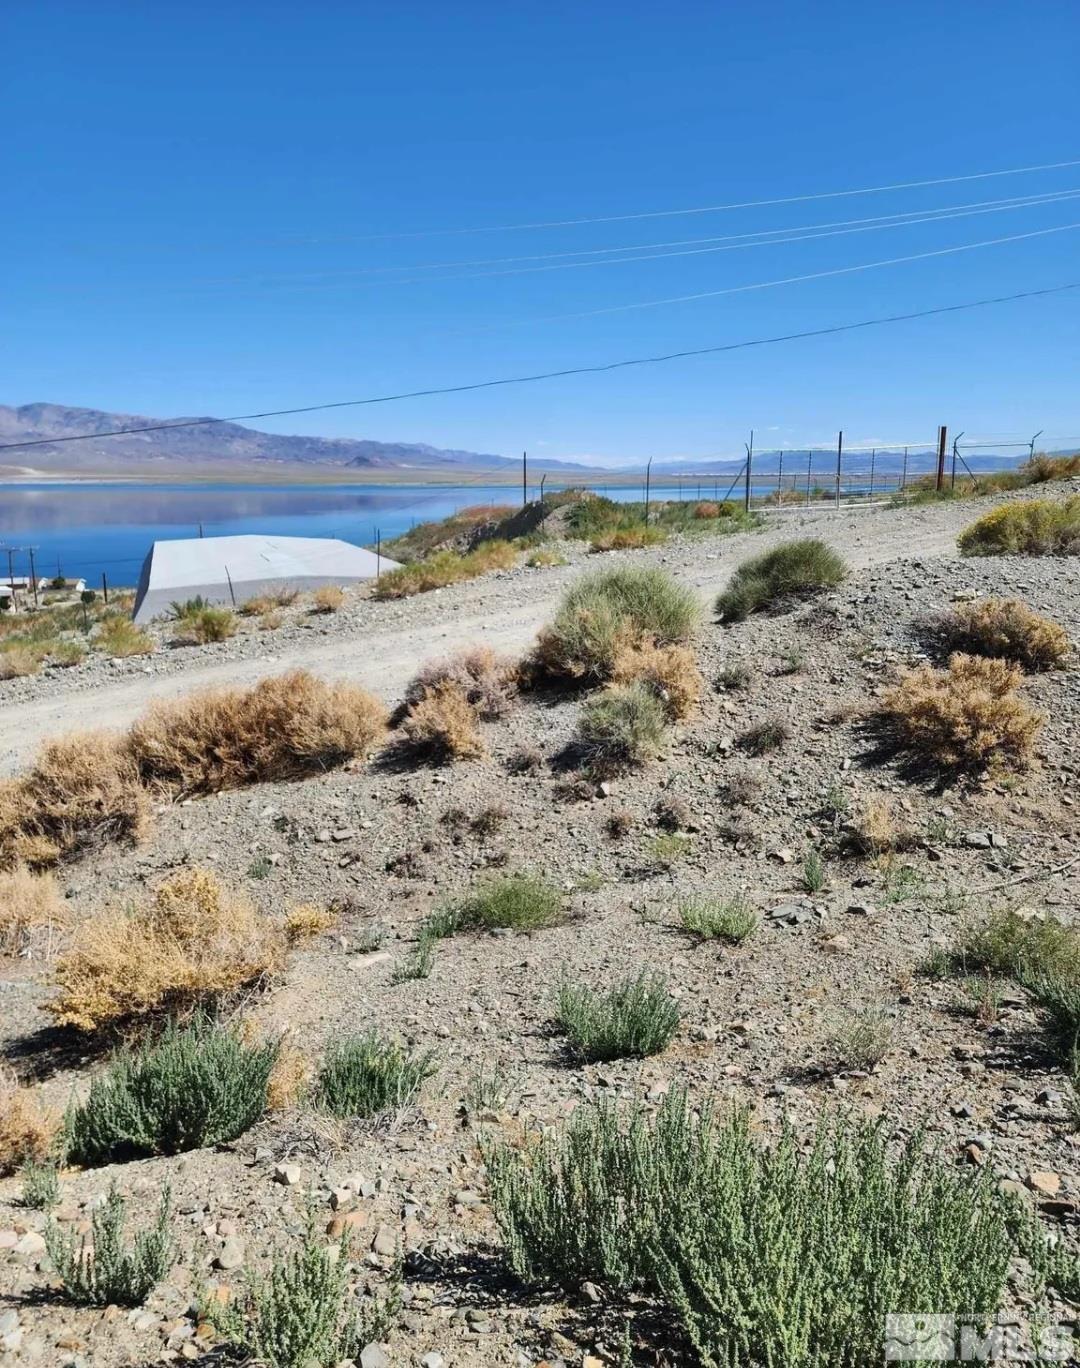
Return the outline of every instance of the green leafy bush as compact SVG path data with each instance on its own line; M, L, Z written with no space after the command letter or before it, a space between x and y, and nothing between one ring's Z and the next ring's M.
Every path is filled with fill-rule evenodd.
M357 1309L357 1299L350 1295L348 1245L327 1246L310 1227L302 1245L293 1253L276 1252L266 1274L249 1275L238 1297L224 1305L216 1303L208 1307L209 1318L223 1339L243 1353L245 1362L254 1360L273 1368L330 1368L342 1362L354 1363L366 1345L387 1335L397 1309L396 1293L385 1301L369 1300Z
M111 1305L138 1306L170 1270L175 1256L170 1232L171 1206L169 1190L164 1189L155 1223L149 1230L136 1233L129 1249L124 1243L126 1204L113 1185L104 1203L93 1212L90 1240L68 1233L51 1220L46 1227L45 1238L49 1256L69 1298L77 1304L105 1307Z
M373 1030L364 1034L348 1037L333 1044L326 1055L318 1076L317 1089L318 1101L329 1111L341 1118L368 1118L408 1106L416 1097L423 1083L437 1071L433 1052L415 1054L396 1042L385 1039Z
M726 901L703 899L690 899L680 902L677 909L682 926L687 931L704 939L719 939L732 944L740 944L756 930L759 924L759 917L747 900L738 896Z
M683 1090L672 1090L652 1123L638 1110L623 1118L611 1104L579 1108L566 1126L527 1151L499 1143L485 1149L493 1205L514 1271L529 1280L577 1287L587 1278L618 1292L645 1291L679 1320L699 1362L704 1366L773 1365L784 1368L858 1368L881 1361L884 1316L900 1306L910 1313L962 1306L974 1316L995 1312L1003 1299L1012 1251L1011 1208L989 1168L965 1171L927 1154L919 1136L894 1155L882 1127L843 1119L820 1126L806 1154L790 1130L771 1148L754 1138L746 1111L719 1116L707 1104L696 1117Z
M667 731L667 718L663 702L645 682L637 681L630 684L610 686L583 706L578 724L576 742L582 757L597 770L614 770L640 766L658 753Z
M574 1053L591 1062L627 1057L641 1057L656 1054L668 1045L677 1030L681 1014L663 979L656 975L644 973L622 981L606 993L597 993L593 987L563 981L558 990L556 1018Z
M57 1164L53 1161L37 1162L29 1159L21 1168L22 1188L22 1204L29 1208L39 1210L48 1210L58 1204L60 1194Z
M741 621L757 611L782 608L793 602L838 585L848 572L844 559L819 539L802 539L783 544L775 549L745 561L737 567L727 588L716 599L716 611L723 621Z
M170 1024L156 1041L135 1051L121 1051L104 1072L93 1079L87 1099L70 1111L66 1120L67 1155L75 1162L91 1166L157 1154L173 1154L234 1140L258 1120L265 1110L269 1078L279 1052L279 1041L246 1045L235 1031L204 1018L185 1028Z
M546 674L598 682L611 678L620 653L644 641L661 645L687 641L699 619L699 607L692 589L677 583L664 571L650 567L622 567L580 577L565 593L552 623L541 632L536 649L536 662Z

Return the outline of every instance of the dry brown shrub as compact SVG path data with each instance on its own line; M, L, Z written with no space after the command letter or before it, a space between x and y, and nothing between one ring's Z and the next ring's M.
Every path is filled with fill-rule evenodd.
M44 746L30 769L17 778L0 785L0 866L9 868L21 862L36 868L115 839L140 840L150 825L150 805L133 762L120 741L104 733L82 733L55 741Z
M286 914L284 925L286 937L290 945L294 945L323 933L337 924L338 917L334 909L317 903L302 903L293 906Z
M271 631L280 628L283 624L284 619L280 613L271 611L261 614L257 626L260 631Z
M276 605L275 599L269 595L263 594L251 598L243 602L237 609L238 613L246 617L260 617L272 612Z
M42 658L39 652L30 647L14 645L0 651L0 680L7 680L24 677L38 673L41 667Z
M49 1156L60 1119L42 1104L36 1092L20 1085L8 1068L0 1066L0 1176L5 1176L16 1171L21 1165L29 1161L42 1162Z
M29 946L34 932L42 928L61 927L67 920L63 902L53 876L48 873L35 873L23 865L18 865L8 871L0 873L0 955L18 955Z
M618 649L614 660L613 683L628 684L640 679L658 695L670 719L681 719L690 715L699 703L704 689L704 682L691 648L680 645L657 646L646 640L635 644L625 644Z
M518 668L516 662L501 658L487 645L472 645L444 659L424 663L405 690L405 704L412 709L429 692L442 683L450 683L458 687L480 717L490 720L503 716L511 707L518 688Z
M883 696L883 710L901 744L921 757L942 766L954 768L977 768L997 761L1021 768L1028 765L1043 719L1015 694L1023 675L1020 667L1004 661L955 653L950 657L947 669L941 671L925 665L905 673L899 684Z
M975 655L1011 660L1032 671L1042 671L1061 667L1069 653L1070 643L1067 632L1058 624L1036 613L1023 601L1011 599L989 599L960 605L943 613L931 623L931 629L951 648Z
M439 760L478 757L484 753L484 745L478 729L476 712L462 688L451 680L444 680L429 690L411 707L402 724L402 733L410 746Z
M267 1098L267 1110L272 1112L286 1110L295 1104L306 1091L314 1075L314 1064L293 1041L285 1040L281 1045L268 1081Z
M918 835L904 819L898 815L891 799L884 794L868 798L851 822L851 835L859 853L874 857L896 853L910 849L918 843Z
M229 688L200 692L180 701L155 705L131 729L126 743L143 779L185 793L206 793L241 787L249 783L295 779L326 770L368 752L386 728L386 713L382 705L364 690L346 683L329 684L301 670L263 680L249 689Z
M245 896L227 890L212 871L193 866L177 872L158 887L147 904L93 915L77 929L67 952L55 963L54 978L59 993L46 1007L59 1023L88 1032L167 1011L183 1013L259 979L281 967L285 948L283 935Z
M343 606L345 599L344 591L340 587L332 585L326 585L315 590L312 596L314 612L325 614L331 614L336 612Z

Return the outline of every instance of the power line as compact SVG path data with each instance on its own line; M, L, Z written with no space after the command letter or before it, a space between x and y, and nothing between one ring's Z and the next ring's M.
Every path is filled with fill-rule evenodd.
M1021 197L866 219L777 230L669 242L456 263L450 262L298 273L260 273L244 277L221 278L197 283L223 285L270 282L340 289L343 282L364 285L406 285L422 283L478 279L688 256L817 240L824 238L950 220L964 217L1067 202L1080 198L1080 187L1029 198ZM503 270L464 271L436 276L401 276L405 271L450 271L453 267L510 266L516 262L540 263ZM617 252L628 252L636 255L613 256ZM685 250L651 250L671 247ZM566 260L584 256L588 260Z
M332 239L307 238L303 241L357 241L402 239L572 227L602 223L622 222L767 207L928 187L1074 167L1080 165L1080 158L1067 161L875 186L678 209L658 210L566 219L468 227L430 229L361 235Z
M665 298L604 307L591 310L542 316L493 324L487 331L544 322L564 321L663 306L771 288L789 284L833 277L969 251L989 246L1006 244L1080 228L1080 222L1059 226L871 262L813 272L800 275Z
M1006 303L1055 295L1080 288L1080 280L1049 287L848 323L731 343L518 376L355 399L217 418L201 418L169 423L148 424L100 432L0 444L0 451L62 444L70 442L173 429L198 427L380 404L424 397L434 397L582 375L604 373L626 368L660 363L842 333Z

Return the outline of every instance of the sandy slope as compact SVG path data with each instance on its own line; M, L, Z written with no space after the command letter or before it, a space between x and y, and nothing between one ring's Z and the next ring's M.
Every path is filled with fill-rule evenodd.
M566 583L581 571L581 561L563 568L492 577L395 605L392 612L368 601L329 635L313 636L243 658L214 659L210 664L193 652L163 675L112 680L105 676L93 688L69 689L62 680L36 697L6 706L0 692L0 772L11 772L24 764L43 738L88 727L123 727L152 700L174 697L206 686L254 682L265 675L300 666L329 678L349 677L389 700L397 697L420 661L478 639L501 651L520 652L551 613ZM973 519L973 505L967 503L904 509L881 507L775 514L772 527L764 533L670 543L646 552L622 553L620 559L663 564L676 575L694 584L706 604L726 581L739 560L793 535L817 535L835 545L855 565L955 555L955 533ZM612 555L590 559L590 565L612 564Z

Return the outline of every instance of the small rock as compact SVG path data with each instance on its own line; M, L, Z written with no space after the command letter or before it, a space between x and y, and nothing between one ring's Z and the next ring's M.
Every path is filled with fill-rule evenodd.
M385 1351L377 1344L366 1345L362 1351L358 1361L360 1368L391 1368L391 1361Z
M422 1357L420 1361L420 1368L445 1368L445 1359L439 1352L429 1352Z
M1041 1196L1050 1198L1058 1196L1061 1186L1061 1177L1056 1173L1045 1171L1032 1171L1027 1176L1025 1180L1027 1186L1034 1192Z
M379 1226L372 1242L371 1248L374 1253L384 1256L393 1256L397 1251L398 1241L395 1233L388 1225L384 1224Z
M991 833L982 831L967 832L964 837L964 844L970 848L979 849L988 849L992 847L993 843L993 839Z
M302 1172L299 1166L291 1164L280 1164L275 1167L273 1178L275 1182L287 1186L293 1186L299 1183L302 1176Z
M28 1231L19 1238L13 1249L14 1254L26 1257L35 1257L44 1253L46 1249L46 1243L43 1236L33 1231Z
M229 1271L238 1268L243 1264L245 1257L245 1248L243 1240L236 1236L230 1236L225 1241L220 1251L214 1261L214 1265L218 1270Z

